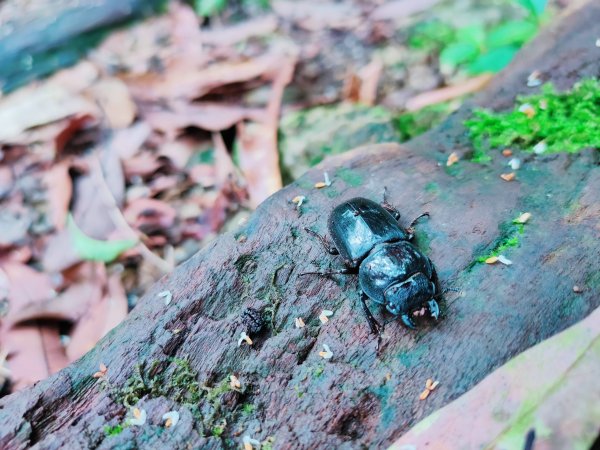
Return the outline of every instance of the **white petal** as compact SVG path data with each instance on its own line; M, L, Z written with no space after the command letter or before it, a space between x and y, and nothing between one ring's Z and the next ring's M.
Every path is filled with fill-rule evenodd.
M510 260L504 256L503 255L499 255L498 257L498 261L499 261L503 264L507 265L511 265L513 264L511 260Z

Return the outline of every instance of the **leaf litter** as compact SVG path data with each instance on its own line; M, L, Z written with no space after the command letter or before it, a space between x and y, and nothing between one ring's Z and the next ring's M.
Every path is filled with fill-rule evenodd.
M188 6L172 4L167 14L112 33L87 59L48 78L0 98L0 208L0 286L9 311L0 321L0 347L6 356L6 369L2 366L2 386L8 380L10 390L20 389L50 375L91 349L102 336L119 323L152 283L190 256L238 214L248 210L282 187L277 146L277 131L284 88L291 81L298 55L295 43L279 40L261 41L253 38L272 33L279 25L273 16L238 26L200 30L199 19ZM235 130L234 146L223 138L228 130ZM261 92L261 100L245 101L254 92ZM143 410L131 421L144 423ZM162 299L168 305L171 296Z

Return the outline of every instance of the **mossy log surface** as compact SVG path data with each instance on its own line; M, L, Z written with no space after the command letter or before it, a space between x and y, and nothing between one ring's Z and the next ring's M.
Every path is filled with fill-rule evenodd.
M585 317L600 304L598 261L600 250L600 169L597 150L529 157L512 183L499 178L506 169L506 159L498 156L487 167L465 161L471 148L462 123L476 104L497 110L511 109L516 95L532 92L526 85L527 75L537 69L560 89L569 89L577 80L600 75L599 49L595 45L600 17L600 3L589 2L537 37L483 93L432 131L402 146L391 144L364 147L330 159L263 203L240 230L222 236L153 287L128 318L80 360L48 379L0 400L0 448L239 448L245 434L278 448L380 448L391 443L419 420L461 395L508 359ZM393 322L386 327L380 356L360 308L356 277L299 277L302 272L329 267L341 268L341 261L323 252L322 247L302 229L306 226L324 234L328 212L341 201L358 195L379 200L385 185L406 222L426 210L432 217L419 223L416 243L435 263L443 287L454 289L446 293L440 322L424 324L414 333ZM214 388L200 400L199 412L180 405L172 395L147 395L137 403L147 414L146 425L120 428L127 412L116 392L126 386L140 364L154 373L172 370L173 358L187 358L200 383ZM511 266L474 263L512 233L512 220L525 210L533 215L515 247L507 251ZM262 309L270 319L266 331L254 338L253 346L238 345L243 311L248 307ZM439 388L423 402L418 398L428 377L440 380ZM174 428L163 428L161 415L176 408L182 417ZM242 394L230 390L222 382L234 373L242 383ZM312 188L327 170L334 185L320 190ZM445 162L453 150L464 156L462 161L447 169ZM290 200L299 194L307 197L300 214ZM104 382L92 377L102 362L108 367ZM335 312L328 323L322 325L318 317L323 308ZM328 362L318 355L326 343L334 355ZM170 290L174 298L167 307L159 292ZM307 326L296 329L294 320L301 316ZM573 293L574 284L584 288L582 293Z

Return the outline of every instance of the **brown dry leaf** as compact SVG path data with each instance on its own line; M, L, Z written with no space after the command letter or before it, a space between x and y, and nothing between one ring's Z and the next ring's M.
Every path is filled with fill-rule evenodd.
M273 33L278 27L277 18L273 15L267 15L262 17L246 20L237 24L218 28L212 27L201 32L201 41L205 44L221 47L228 47L247 40L252 37L261 36Z
M0 130L0 141L13 142L28 129L60 120L73 115L87 115L98 117L98 108L91 102L79 93L91 83L90 78L95 78L97 74L87 75L83 73L89 70L89 63L83 63L73 68L64 70L55 76L39 84L31 85L10 94L0 99L0 122L2 126Z
M3 329L0 338L4 350L8 352L8 365L11 372L12 390L17 391L45 378L64 367L68 364L61 344L57 325L52 323L45 325L35 323L6 330Z
M403 18L427 10L439 2L441 0L396 0L385 2L376 8L370 15L370 19L375 21L394 20Z
M148 74L138 77L125 79L135 99L139 101L158 101L162 99L191 99L198 98L208 93L215 88L230 84L244 82L259 78L281 67L282 54L272 52L246 61L230 61L214 63L204 68L192 70L188 67L176 68L169 68L162 74Z
M184 104L179 104L169 111L163 110L145 112L144 117L147 121L154 129L162 132L173 139L186 127L193 126L209 131L219 131L227 129L239 122L245 119L256 120L264 120L265 113L263 110L246 108L235 105L231 105L216 103L204 103Z
M131 158L139 152L143 144L147 141L151 134L152 130L150 126L145 122L141 121L136 123L130 127L125 129L117 130L113 133L109 146L110 148L114 148L117 152L120 159L125 160Z
M123 168L126 179L130 179L137 176L145 178L154 173L160 168L164 166L165 162L160 160L158 155L148 152L142 152L133 157L123 161Z
M509 173L504 173L499 176L504 180L504 181L509 182L514 180L516 176L517 175L513 172Z
M39 302L29 304L10 315L6 320L7 325L15 325L24 322L34 320L57 320L75 322L79 320L86 312L89 308L91 303L98 301L102 297L103 287L93 275L90 264L93 263L83 263L74 269L73 273L78 274L76 280L66 288L67 289L54 298Z
M60 272L80 262L82 258L76 249L72 240L72 236L66 228L56 233L53 234L47 238L45 247L41 256L41 264L45 271L49 273L55 273Z
M176 212L174 208L168 204L159 200L147 198L138 198L131 202L125 209L123 214L129 225L143 232L145 228L150 227L155 231L158 229L166 231L173 227L176 217Z
M81 280L81 282L87 284L90 290L90 295L85 301L86 307L82 309L82 315L78 317L73 326L70 336L70 341L67 346L66 353L69 361L73 361L91 349L104 333L107 301L104 291L107 282L106 271L103 263L89 262L85 262L72 272L74 276Z
M270 195L280 189L282 185L277 148L276 128L268 125L257 123L247 124L239 123L237 130L239 141L239 164L248 185L248 190L250 197L250 204L253 209Z
M449 167L453 165L459 161L460 159L457 153L456 152L452 152L448 157L446 164L447 167Z
M373 59L369 64L358 71L358 73L352 73L346 78L344 86L343 98L352 102L368 105L374 105L376 100L379 80L382 72L383 66L382 62L378 59Z
M363 20L360 9L350 2L342 3L327 1L310 0L301 2L286 0L274 0L271 5L277 15L295 23L298 26L306 30L312 31L316 31L324 29L349 29L357 27Z
M279 165L279 157L277 143L277 135L279 114L284 88L292 79L296 62L296 58L290 56L280 62L279 68L274 75L269 103L267 107L267 117L265 123L245 124L241 122L238 124L239 154L239 164L247 182L251 206L255 207L270 195L282 187L282 180Z
M97 102L104 114L109 126L116 129L125 128L132 124L136 114L136 106L131 98L127 87L122 81L117 78L103 78L89 88L86 92Z
M460 84L442 88L420 94L409 99L406 103L405 108L409 111L415 111L427 106L436 104L448 101L480 90L487 85L492 78L494 74L485 74L467 80Z
M54 289L54 285L49 274L38 271L22 263L11 262L7 262L2 265L1 269L4 273L8 282L9 290L8 296L10 311L4 320L9 321L11 317L29 305L41 303L55 297L56 293Z
M56 230L62 230L65 226L68 213L69 204L71 200L72 190L72 183L69 175L70 163L67 159L55 165L43 174L43 181L47 191L46 195L49 209L48 214L51 222Z

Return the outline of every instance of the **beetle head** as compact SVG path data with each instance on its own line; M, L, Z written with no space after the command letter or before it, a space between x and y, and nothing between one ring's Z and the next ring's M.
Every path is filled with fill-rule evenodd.
M422 273L418 273L413 275L403 282L394 284L387 288L384 294L386 309L392 314L397 315L408 314L420 308L435 296L435 284Z

